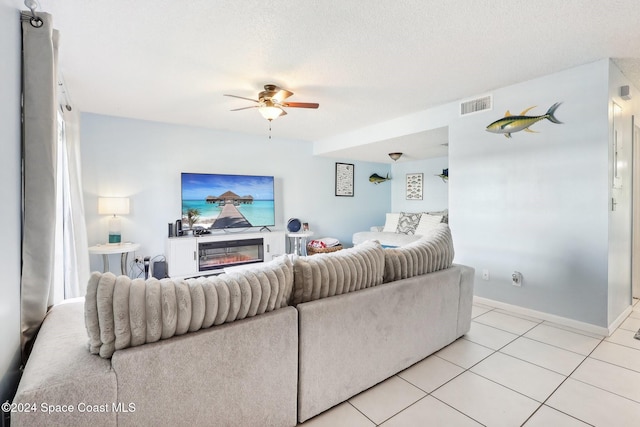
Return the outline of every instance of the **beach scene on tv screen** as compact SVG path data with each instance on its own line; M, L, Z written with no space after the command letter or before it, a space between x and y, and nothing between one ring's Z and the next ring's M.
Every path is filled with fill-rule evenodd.
M182 215L183 227L199 230L271 226L275 225L274 196L274 178L270 176L207 174L182 173Z

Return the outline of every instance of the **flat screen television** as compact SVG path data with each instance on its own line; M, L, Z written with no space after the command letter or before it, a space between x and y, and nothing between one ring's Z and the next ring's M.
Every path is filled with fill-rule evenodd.
M194 173L181 173L182 222L184 228L189 228L191 218L193 223L192 228L197 231L212 230L220 230L234 228L266 227L275 226L274 186L274 176L235 175Z

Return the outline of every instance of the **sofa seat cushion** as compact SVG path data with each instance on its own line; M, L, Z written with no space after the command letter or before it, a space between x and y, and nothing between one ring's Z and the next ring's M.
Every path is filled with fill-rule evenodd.
M293 285L293 266L289 256L282 256L270 262L228 274L184 280L131 279L125 275L117 277L111 273L93 273L89 280L85 302L85 322L89 338L89 352L109 359L116 350L140 345L261 314L286 306L290 298Z
M294 261L294 287L292 297L292 304L296 305L303 302L311 301L375 286L382 283L384 268L384 251L378 241L369 241L355 247L331 253L316 254L312 257L297 257Z
M448 268L452 265L454 256L454 249L449 224L441 223L435 226L432 230L417 240L401 247L384 249L384 254L385 258L384 279L385 283L428 273Z

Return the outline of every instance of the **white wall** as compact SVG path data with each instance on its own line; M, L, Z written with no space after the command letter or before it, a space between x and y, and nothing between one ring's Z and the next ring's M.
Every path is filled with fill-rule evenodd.
M449 161L451 174L450 193L451 224L456 233L456 261L476 267L476 295L600 326L608 326L608 223L609 171L608 156L609 130L607 116L609 60L604 60L494 91L494 108L492 112L462 118L450 127ZM545 119L531 128L539 133L518 132L510 139L483 130L489 123L501 117L507 109L515 114L532 105L539 106L528 115L544 114L547 108L557 101L563 101L555 116L565 124L554 124ZM525 279L522 287L512 287L510 278L514 270L520 271ZM490 281L482 281L482 269L489 269Z
M391 211L396 212L413 212L436 211L442 210L448 208L448 183L443 182L441 178L435 175L441 174L443 169L448 168L448 157L439 157L435 158L407 162L399 161L393 164L391 171L392 202ZM412 173L423 173L423 200L406 200L406 175Z
M18 8L21 2L4 0L0 4L0 50L3 59L0 63L0 79L2 86L0 101L0 143L2 154L0 158L0 182L2 182L2 205L0 209L0 223L3 224L2 241L3 250L0 259L0 268L4 278L0 283L0 403L12 398L17 384L20 348L20 291L21 230L20 197L21 192L20 163L21 132L20 117L20 70L21 34Z
M452 231L456 248L456 262L476 267L476 295L602 327L610 326L627 308L630 300L629 265L629 195L618 194L619 211L611 212L610 151L612 135L610 102L621 84L629 84L607 58L558 73L493 91L494 107L492 111L459 117L457 101L316 142L313 150L318 155L343 146L359 145L449 125L449 166L448 201ZM564 124L554 124L545 119L532 127L538 134L523 132L515 133L511 139L484 131L487 125L503 116L507 109L514 115L533 105L538 105L528 115L542 115L556 101L563 101L556 115ZM398 179L392 185L392 210L400 210L412 205L404 201L404 188ZM621 125L630 129L629 116L640 108L636 102L626 104ZM523 287L511 286L511 274L516 270L524 274ZM482 281L482 269L489 269L490 281ZM394 165L393 175L405 173Z
M168 224L181 216L180 173L185 172L274 175L276 198L276 229L284 230L288 218L295 217L309 223L316 237L336 237L346 246L351 246L351 234L384 222L385 214L390 209L391 193L390 187L371 185L367 179L373 172L386 173L389 166L382 164L355 162L355 170L354 197L335 197L334 177L336 160L312 155L312 144L303 141L281 140L274 131L273 139L269 140L266 131L263 137L199 128L89 114L81 114L82 166L89 245L106 242L108 218L97 215L97 196L127 196L131 198L131 214L122 217L123 240L141 243L143 248L136 254L154 256L163 254ZM91 270L102 270L101 257L91 256ZM111 261L111 270L117 272L120 264L115 257ZM340 162L354 163L342 158Z

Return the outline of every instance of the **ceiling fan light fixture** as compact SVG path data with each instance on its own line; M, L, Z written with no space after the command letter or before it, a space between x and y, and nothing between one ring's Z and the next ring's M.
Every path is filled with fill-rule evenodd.
M395 161L396 161L404 154L401 152L393 152L388 154L391 159Z
M259 111L264 118L270 121L271 121L278 118L279 117L284 114L284 111L279 107L271 105L271 106L266 105L258 108Z

